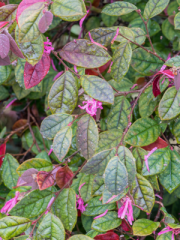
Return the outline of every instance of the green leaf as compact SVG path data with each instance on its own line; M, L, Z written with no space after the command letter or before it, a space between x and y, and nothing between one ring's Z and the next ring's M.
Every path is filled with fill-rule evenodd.
M19 166L19 164L17 160L11 155L7 153L4 158L2 166L2 178L4 182L5 186L6 186L10 189L12 189L17 185L18 177L19 177L16 171L16 170Z
M63 128L55 135L53 142L53 151L59 160L60 162L65 157L68 152L69 149L72 141L72 131L71 127L68 126Z
M171 154L170 153L169 147L165 147L167 148L158 149L149 156L148 161L148 162L150 173L147 169L145 163L142 171L143 176L155 175L156 174L163 172L167 167L170 161Z
M142 118L143 117L149 117L154 111L154 110L158 103L158 98L159 100L158 96L157 98L154 97L152 89L152 86L149 86L149 87L145 89L145 90L142 94L139 99L139 112Z
M180 185L180 177L179 173L180 161L180 155L174 150L170 152L171 154L171 156L169 164L165 170L161 173L160 172L159 178L160 182L164 187L170 194Z
M118 218L117 212L112 212L114 211L110 212L109 212L104 216L94 220L92 224L92 229L93 229L100 232L105 232L118 227L121 224L122 220Z
M112 60L113 62L111 70L111 74L114 80L119 81L121 81L128 71L130 64L132 55L132 51L131 46L129 42L123 42L125 43L121 43L115 50L114 55L113 53L113 58Z
M128 174L125 165L120 161L119 157L115 156L108 162L105 172L105 177L104 175L105 183L105 188L107 188L112 194L117 195L124 191L128 185Z
M73 229L76 223L77 219L76 200L76 195L73 189L69 188L68 189L64 189L57 198L55 202L55 207L54 205L55 210L55 214L59 217L63 224L65 229L71 232L72 232Z
M159 227L160 223L161 222L154 222L148 219L139 219L135 221L132 228L133 228L133 234L136 235L141 236L145 236L149 235L153 233L153 231L157 231L155 230Z
M0 66L0 76L1 76L0 80L0 84L4 83L10 76L11 74L12 67L8 65L9 66Z
M108 82L96 76L90 75L85 75L80 77L82 87L87 94L94 99L99 101L102 102L110 104L114 104L114 96L112 87L108 84Z
M141 18L142 17L137 17L131 21L130 22L129 26L127 27L134 28L138 28L142 29L146 34L146 28ZM150 19L147 24L148 30L150 32L151 23L152 23L151 19Z
M149 181L153 188L154 189L158 191L160 191L158 179L157 175L154 175L150 176L146 176L145 178Z
M143 177L139 174L137 173L135 181L134 181L132 186L131 193L134 199L135 204L146 212L149 213L150 213L154 205L155 200L154 191L150 183Z
M103 48L96 45L87 40L83 39L77 39L76 42L72 41L65 45L59 52L60 56L65 60L70 63L74 65L86 68L97 68L104 65L105 64L111 59L111 56Z
M140 45L144 43L146 39L146 34L143 29L139 28L136 28L134 27L130 29L133 31L133 32L135 36L135 42L139 44Z
M80 183L81 186L84 182L85 183L82 187L80 191L80 194L82 198L85 202L89 201L92 197L92 192L94 179L94 175L88 174L89 175L84 175L81 180Z
M1 101L9 97L9 92L8 91L4 86L0 85L0 101Z
M177 56L173 57L166 61L165 64L166 65L170 67L174 67L173 66L178 68L179 66L180 68L180 56Z
M118 42L122 42L120 43L125 42L129 41L126 39L132 40L130 41L135 41L135 35L133 31L129 28L128 27L120 26L119 29L119 33L123 36L118 35L115 41Z
M106 131L99 134L99 143L98 148L96 152L100 152L104 150L110 149L117 146L121 140L122 136L123 130L118 129L117 131L117 129L113 129L113 130Z
M89 18L88 19L86 23L85 22L85 27L87 31L92 30L92 29L100 27L100 23L101 19L97 16L93 16ZM81 29L80 26L78 26L79 32L80 34ZM76 32L77 37L79 34L77 34ZM72 33L72 29L71 27L71 31Z
M104 180L102 175L98 174L96 174L94 180L93 184L93 188L92 195L95 196L101 196L103 192L105 184L104 186Z
M93 239L87 236L79 234L75 235L69 238L69 240L93 240Z
M177 0L177 2L180 6L180 0Z
M86 235L93 238L98 235L102 233L94 230L90 230Z
M103 174L106 168L107 164L112 157L115 156L116 150L114 149L110 150L105 150L101 152L98 153L91 158L82 169L81 172L88 174L99 174L99 175Z
M52 113L67 113L71 114L76 106L78 99L78 88L76 79L73 76L71 72L67 71L57 79L52 86L48 96L48 101L50 109Z
M156 141L159 136L161 132L161 130L159 124L154 120L150 118L146 117L147 118L141 118L135 121L129 129L126 135L125 136L125 142L133 146L145 146L150 144Z
M169 120L174 118L180 114L179 101L180 103L180 90L177 91L175 87L174 86L172 87L167 89L163 96L159 104L158 110L161 120Z
M118 149L118 155L121 162L124 163L125 166L128 174L128 185L131 187L132 184L135 179L136 173L136 165L135 160L131 152L128 148L121 146Z
M14 240L27 240L29 237L29 235L24 235L16 237L15 236Z
M175 221L175 220L172 215L168 213L165 207L161 207L160 209L164 214L165 218L165 222L168 223L174 223Z
M18 20L19 32L19 42L30 42L34 40L39 37L40 33L38 26L38 24L40 19L43 15L43 11L42 11L45 5L45 3L43 2L38 2L34 4L25 9L20 16Z
M155 16L162 12L167 6L169 2L169 0L149 0L146 5L144 10L144 14L143 15L145 19L153 18Z
M113 194L106 189L105 187L103 193L102 198L103 196L102 201L103 205L104 204L108 203L106 202L112 203L116 202L125 196L129 190L129 188L126 188L123 192L119 194L110 201L109 201L113 196Z
M18 235L19 235L28 229L31 225L31 221L29 219L21 217L9 216L1 219L0 220L0 237L2 237L4 239L10 239Z
M25 97L30 93L30 91L25 89L21 87L20 87L18 83L16 83L12 85L13 89L13 90L17 98L20 100Z
M32 191L28 194L13 207L10 211L10 215L14 215L19 216L32 218L33 217L39 216L41 214L45 211L47 207L49 202L53 196L52 192L48 190L45 190L41 191L38 189Z
M175 28L176 29L180 30L180 13L177 13L175 16L174 20Z
M134 5L130 3L126 2L115 2L107 5L103 8L102 13L112 16L119 16L127 14L137 9L138 8Z
M174 137L175 135L176 140L179 145L180 141L180 119L177 119L173 125L173 132L172 130Z
M44 36L40 35L35 39L31 40L33 41L23 42L19 42L19 28L17 24L15 31L15 39L17 44L19 48L23 54L27 62L28 62L32 65L34 65L39 62L42 57L44 49L44 44L43 37ZM18 60L19 62L19 59Z
M88 232L91 231L91 226L93 221L93 217L91 216L86 216L83 214L81 214L81 219L83 227L87 233Z
M117 20L118 20L118 16L110 16L103 13L102 12L101 17L103 22L106 27L112 27Z
M88 114L82 116L78 122L77 133L77 149L80 150L81 153L85 159L90 159L94 154L97 147L99 138L98 129L97 125L94 119Z
M37 169L39 171L47 171L47 172L52 170L53 166L52 167L52 163L47 160L38 158L35 158L28 160L22 163L17 169L18 170L16 170L20 177L27 169L33 168Z
M99 215L103 213L107 210L114 210L116 209L116 205L115 203L109 204L101 204L103 203L99 200L99 196L93 198L88 202L88 206L87 206L85 211L83 213L84 215L89 216L95 216Z
M54 114L47 117L42 121L40 129L41 134L48 139L53 139L57 132L61 130L63 128L67 126L73 119L71 115L65 114Z
M160 240L172 240L172 232L168 232L157 236L157 238L155 239Z
M131 65L134 69L134 70L143 75L148 76L152 75L152 72L154 72L161 67L162 67L163 63L164 62L157 57L148 52L141 48L138 48L133 51L133 52L132 58ZM150 50L147 48L146 48L146 49Z
M131 106L129 102L126 97L122 96L120 96L115 98L115 102L110 111L107 117L107 126L108 130L113 129L123 129L127 126L128 122L128 115L129 115L131 110Z
M179 38L180 36L180 32L179 30L175 30L173 25L170 23L168 19L167 19L163 21L162 28L162 32L163 34L168 40L173 41L176 37ZM174 8L173 11L175 10Z
M36 233L36 239L39 240L43 239L60 240L64 240L65 238L65 231L62 223L58 217L51 213L47 213L44 217L42 221L38 227Z
M122 92L126 91L130 91L130 90L133 85L133 84L129 79L125 78L124 78L119 82L118 82L114 80L113 79L108 82L110 85L119 91L123 91Z
M97 28L90 30L91 36L94 41L101 44L102 45L106 47L110 45L113 38L115 37L116 33L117 27L110 27L112 28L108 27L110 28ZM85 36L85 40L86 39L90 40L88 32Z
M15 19L16 15L16 13L18 5L16 4L7 4L9 5L2 6L0 9L0 21L10 21Z
M56 16L57 16L66 21L70 21L70 22L74 21L78 21L79 20L85 16L87 12L86 13L86 8L84 3L83 0L70 0L66 1L60 0L55 0L51 6L52 13Z

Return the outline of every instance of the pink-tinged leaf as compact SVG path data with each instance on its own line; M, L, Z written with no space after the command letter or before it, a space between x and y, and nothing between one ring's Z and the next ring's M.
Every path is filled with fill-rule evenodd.
M95 240L119 240L119 236L115 233L112 231L108 231L107 233L101 234L94 237Z
M167 142L163 140L163 139L159 137L155 142L147 146L141 147L147 151L151 151L153 148L157 147L159 149L167 147L169 145L166 143Z
M7 21L3 21L1 22L0 23L0 29L4 27L7 23L10 23Z
M18 46L13 38L6 29L5 31L4 29L4 34L8 37L10 44L10 48L13 53L17 56L21 58L25 58L24 57Z
M38 185L36 179L38 172L39 171L33 168L27 170L20 176L22 177L19 177L17 184L16 188L17 187L22 186L30 186L32 187L31 191L32 190L38 189Z
M13 18L15 18L18 5L16 4L7 4L9 5L5 5L1 7L0 8L0 21L10 21L15 19Z
M4 6L5 4L6 3L0 2L0 7Z
M37 182L40 190L43 190L48 188L54 185L54 181L55 182L52 174L44 171L40 171L39 173L38 171L37 178Z
M6 56L3 60L0 56L0 66L4 66L9 65L11 64L9 56Z
M68 183L71 178L73 177L73 173L69 168L67 165L63 167L58 170L56 174L56 180L57 184L60 188L64 187L64 185ZM72 182L69 184L67 184L69 185L65 187L68 188L71 184Z
M179 90L180 86L180 71L178 68L177 70L177 74L174 75L174 84L176 88L177 92Z
M40 20L38 26L41 33L45 33L47 31L53 20L53 14L49 11L47 11L47 13L46 11Z
M156 76L153 82L153 95L156 97L161 94L159 86L159 83L160 75L158 76Z
M27 62L25 63L24 74L24 82L26 89L32 88L33 87L40 83L47 74L49 70L50 66L50 58L48 54L44 53L41 59L37 64L33 66Z
M0 56L3 60L8 54L10 49L10 45L9 38L4 34L0 34Z
M16 15L16 20L18 23L18 20L23 11L27 8L36 3L41 2L45 2L48 0L24 0L19 4Z
M0 146L0 155L5 155L6 149L6 143L5 143L1 145ZM1 166L2 165L4 156L3 156L1 157L0 158L0 168Z

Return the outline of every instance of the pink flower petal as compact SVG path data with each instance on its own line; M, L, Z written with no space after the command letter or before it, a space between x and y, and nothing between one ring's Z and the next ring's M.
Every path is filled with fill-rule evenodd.
M14 99L5 107L6 109L10 107L17 99L16 97L15 99Z
M91 40L91 42L105 49L106 51L107 49L107 48L100 44L96 42L92 39L91 34L92 33L88 32L90 40Z
M160 195L156 194L155 195L155 196L161 199L163 199Z
M65 71L63 71L59 72L54 78L53 81L54 81L61 76L64 72Z
M79 23L80 27L81 29L83 24L83 23L87 16L89 12L89 10L87 10L87 14L81 19Z
M114 37L111 42L112 45L118 36L119 32L119 26L116 31L116 35Z
M51 148L48 154L49 157L53 151L53 149Z
M87 183L84 183L80 185L79 188L79 194L81 189L81 188Z
M105 203L107 204L119 195L114 195Z

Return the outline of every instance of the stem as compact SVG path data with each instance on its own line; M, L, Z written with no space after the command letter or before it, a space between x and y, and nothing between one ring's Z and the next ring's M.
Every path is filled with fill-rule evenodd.
M153 46L150 36L148 28L147 24L148 26L148 22L149 18L146 22L142 16L140 11L139 10L135 11L138 13L142 20L145 26L147 34L147 37L149 41L154 54L157 55Z
M157 57L164 62L167 62L162 58L158 55L158 54L151 51L142 46L135 42L134 42L131 40L127 38L120 33L117 35L119 35L126 39L132 43L138 46L143 49L149 53L150 53Z

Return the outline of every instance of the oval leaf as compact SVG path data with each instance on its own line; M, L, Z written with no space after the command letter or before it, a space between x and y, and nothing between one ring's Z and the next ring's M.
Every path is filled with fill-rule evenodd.
M134 5L130 3L126 2L116 2L109 4L104 7L102 13L112 16L119 16L127 14L137 9L138 8Z
M39 173L38 171L37 177L36 179L40 190L43 190L52 186L53 186L55 181L54 182L54 178L52 174L44 171L40 171Z
M40 20L38 26L41 33L45 33L47 31L53 20L53 14L49 11L47 11L47 13L46 11Z
M92 192L94 179L94 175L88 174L89 175L84 175L81 180L79 185L83 185L81 184L86 183L81 187L80 191L80 194L82 198L85 202L89 201L92 197Z
M94 44L87 40L85 40L77 39L76 42L73 41L65 45L59 53L62 58L68 62L69 62L74 65L86 68L96 68L102 66L108 62L111 58L109 54L102 48Z
M0 34L0 47L1 45L0 50L0 56L3 60L8 54L10 49L10 42L8 37L4 34Z
M159 227L160 223L161 222L154 222L148 219L137 219L139 220L135 221L132 228L133 228L133 234L135 235L142 236L146 236L151 234Z
M59 169L58 170L56 174L56 182L59 187L62 188L66 185L66 189L67 188L72 184L72 180L67 186L66 184L72 179L74 175L73 173L67 165L63 167L62 167Z
M149 19L157 15L163 11L167 6L170 0L149 0L146 5L145 7L143 17L144 15L145 19Z

